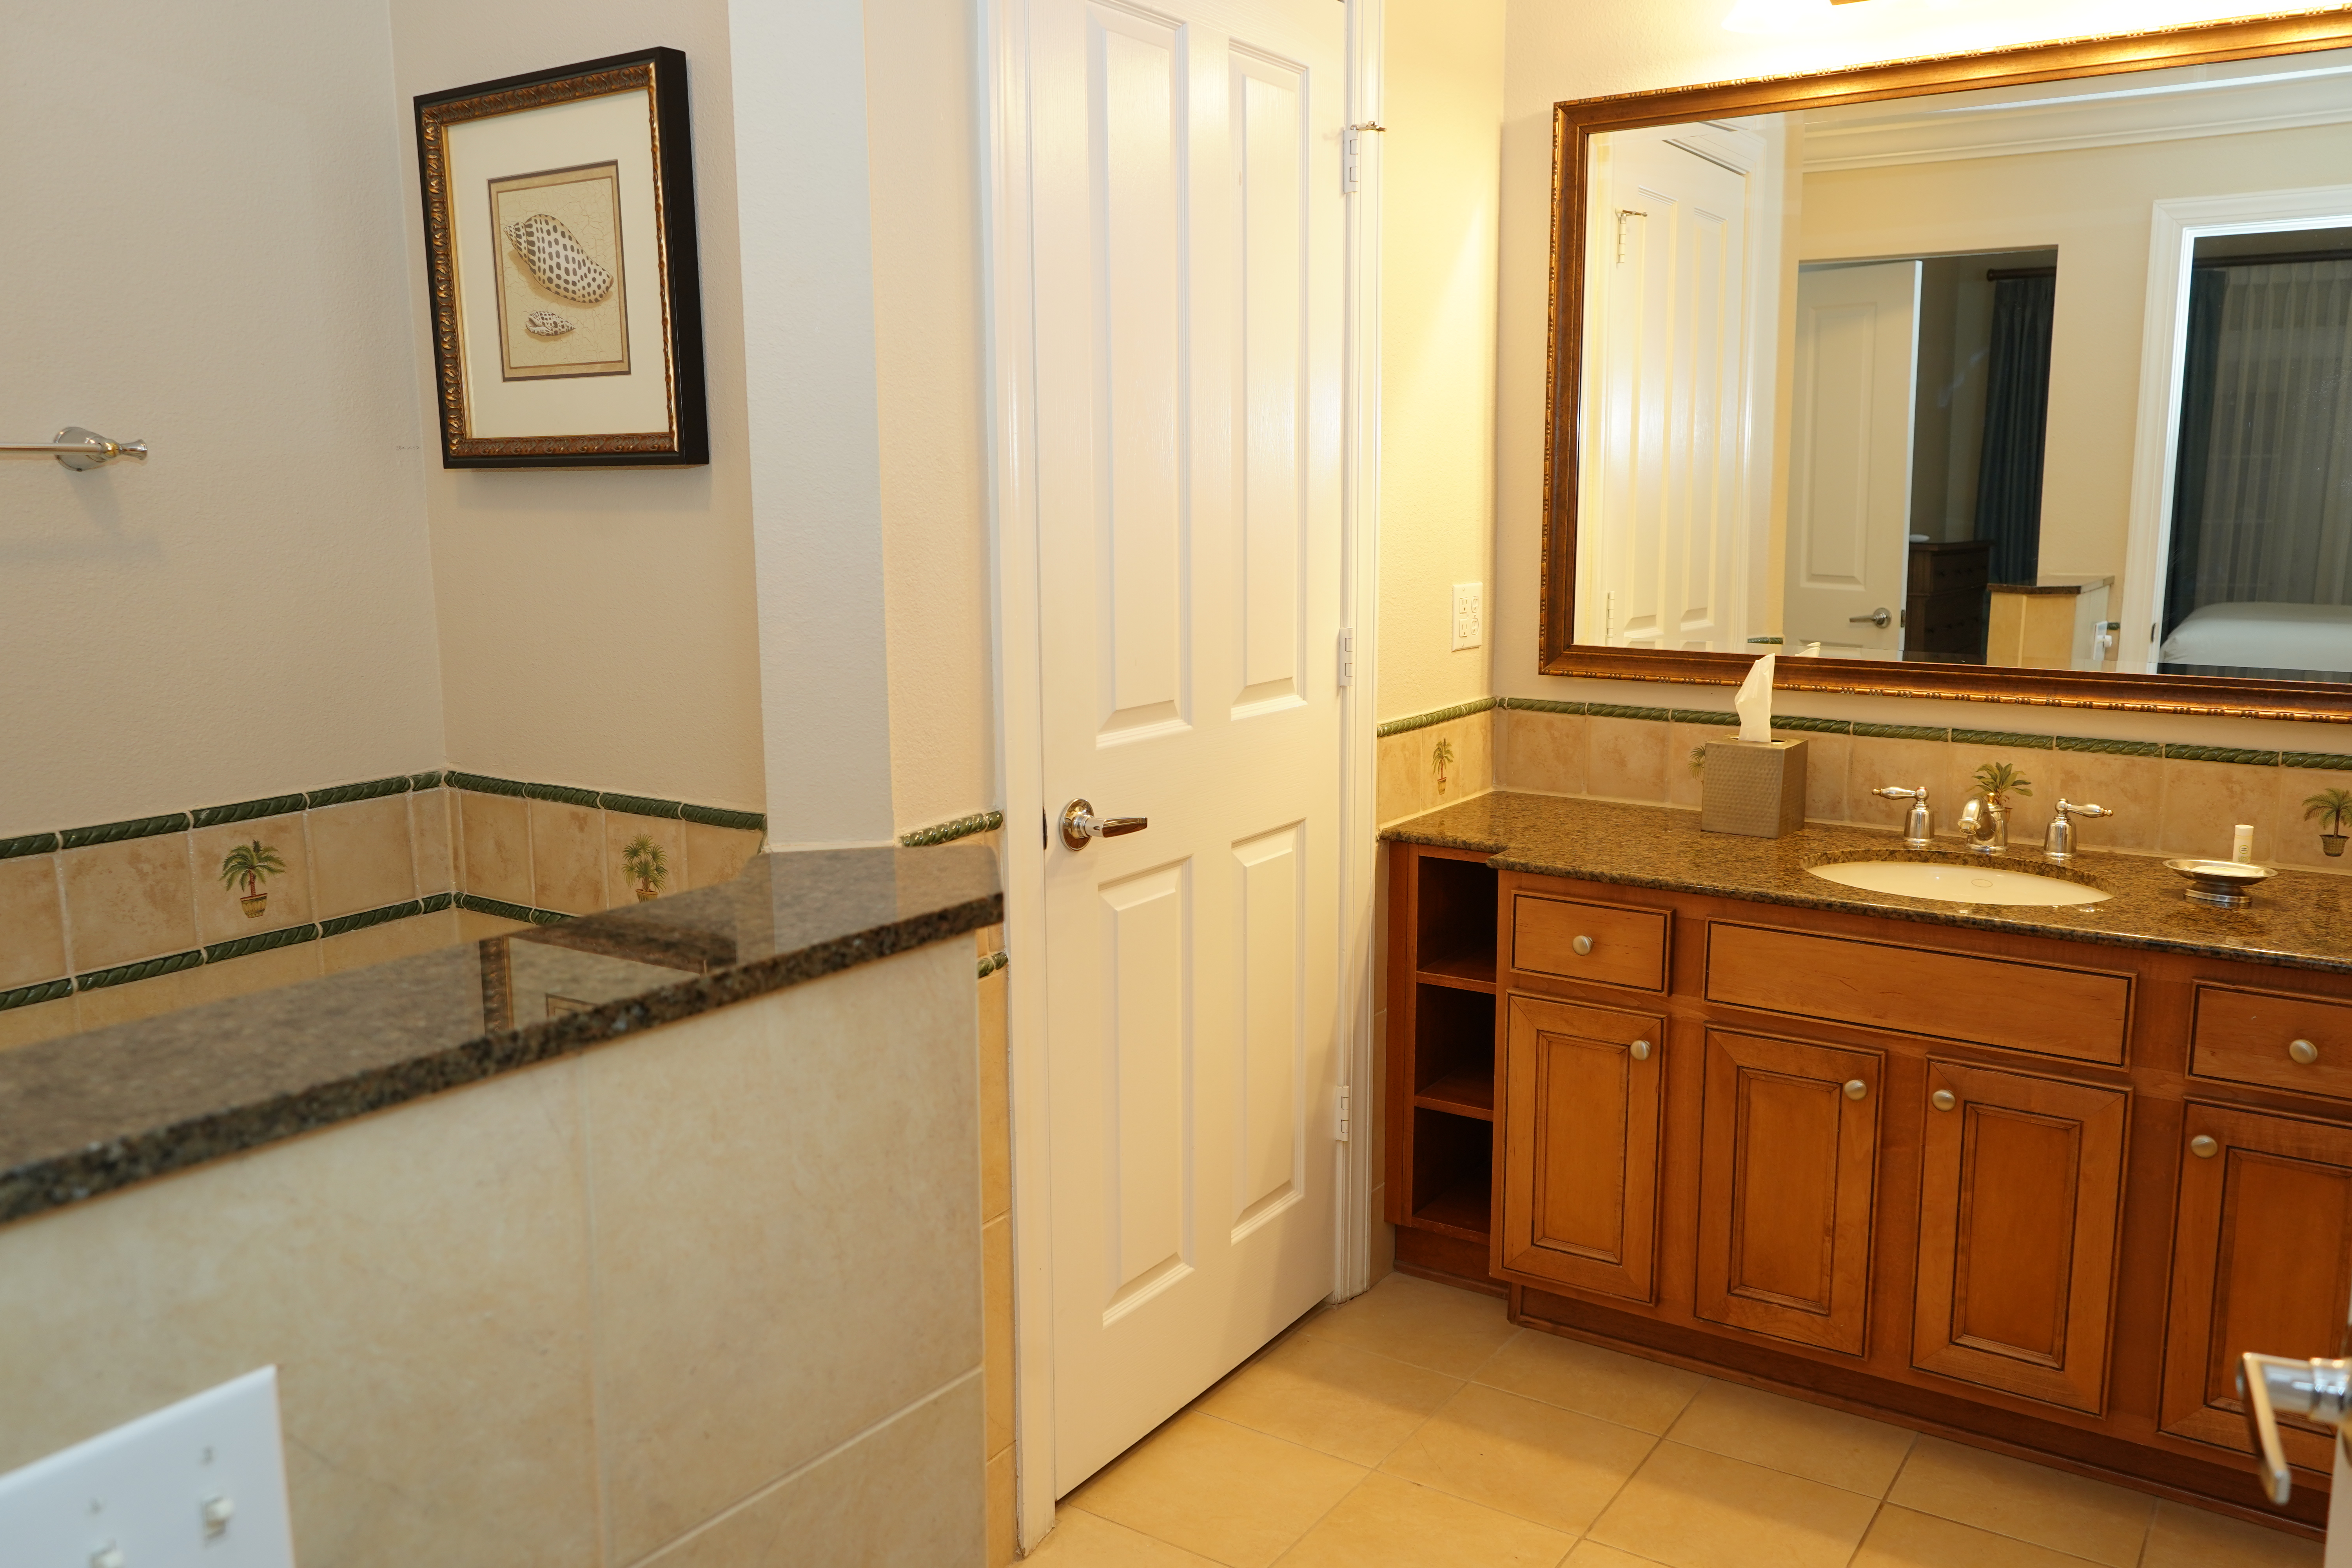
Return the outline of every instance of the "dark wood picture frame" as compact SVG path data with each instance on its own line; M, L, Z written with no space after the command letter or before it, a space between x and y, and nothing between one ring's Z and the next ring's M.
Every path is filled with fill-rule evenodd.
M1699 685L1737 685L1753 663L1754 654L1613 647L1574 642L1574 615L1587 192L1591 141L1595 134L1692 121L2352 47L2352 16L2339 11L2251 19L1899 61L1814 74L1720 82L1555 104L1538 673ZM1780 689L2108 710L2278 718L2352 723L2352 687L2329 682L2268 680L1810 658L1779 660L1774 683Z
M679 467L709 463L709 437L687 63L682 50L656 47L415 97L415 106L443 463L447 468L545 468ZM471 434L459 294L458 237L449 166L448 130L459 123L639 89L649 94L651 157L661 333L658 357L647 354L646 372L666 377L667 427L617 434L563 432L479 437Z

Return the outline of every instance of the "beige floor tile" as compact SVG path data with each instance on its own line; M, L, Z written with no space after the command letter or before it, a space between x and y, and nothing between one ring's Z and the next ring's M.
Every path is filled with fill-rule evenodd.
M2320 1568L2324 1548L2317 1542L2165 1500L2158 1500L2140 1568Z
M1574 1537L1411 1482L1375 1473L1348 1495L1281 1560L1282 1568L1553 1568L1571 1546Z
M1402 1275L1391 1275L1371 1289L1321 1316L1306 1331L1314 1337L1364 1350L1454 1376L1467 1376L1518 1332L1509 1324L1501 1300Z
M2120 1568L2137 1563L2150 1518L2151 1498L2017 1459L1924 1436L1916 1442L1887 1499L1889 1502Z
M1566 1568L1653 1568L1651 1561L1586 1538L1579 1543L1566 1560Z
M1656 1440L1648 1434L1482 1385L1471 1384L1406 1439L1382 1467L1385 1471L1575 1534L1586 1530L1639 1467Z
M1853 1568L2083 1568L2081 1559L1934 1516L1890 1506L1881 1508L1861 1549L1853 1559Z
M1848 1562L1878 1506L1864 1496L1667 1441L1661 1444L1591 1531L1593 1539L1675 1568L1838 1568Z
M1021 1561L1045 1568L1214 1568L1212 1561L1066 1502L1057 1510L1055 1526L1035 1552Z
M1362 1465L1376 1466L1462 1385L1460 1380L1307 1334L1294 1334L1221 1383L1196 1406L1229 1421Z
M1707 1379L1690 1372L1541 1331L1524 1331L1476 1373L1475 1381L1657 1435L1666 1432Z
M1363 1468L1193 1411L1171 1419L1079 1489L1069 1500L1081 1509L1235 1568L1265 1568L1302 1536L1368 1473Z
M1915 1436L1906 1429L1727 1382L1708 1381L1670 1431L1673 1441L1875 1497L1885 1497Z

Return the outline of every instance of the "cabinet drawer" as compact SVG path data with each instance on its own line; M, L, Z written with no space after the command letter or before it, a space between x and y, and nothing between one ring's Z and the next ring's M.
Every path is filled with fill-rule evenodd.
M1520 894L1516 896L1513 908L1511 966L1519 971L1656 992L1664 990L1668 915L1665 911Z
M2132 988L2129 975L1940 952L1893 943L1807 934L1718 921L1710 925L1705 995L1711 1002L2111 1065L2123 1060Z
M2196 988L2191 1071L2198 1076L2314 1094L2352 1099L2352 1005L2335 1000L2200 984ZM2298 1042L2311 1047L2312 1061L2299 1061L2292 1049Z

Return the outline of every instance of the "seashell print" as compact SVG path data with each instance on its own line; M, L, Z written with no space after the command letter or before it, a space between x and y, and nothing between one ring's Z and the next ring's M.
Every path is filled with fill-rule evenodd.
M554 338L575 330L575 324L553 310L541 310L530 312L525 321L526 330L532 335L542 338Z
M586 304L598 303L609 293L613 283L612 274L593 260L568 228L557 218L542 212L509 225L505 232L539 282L554 294Z

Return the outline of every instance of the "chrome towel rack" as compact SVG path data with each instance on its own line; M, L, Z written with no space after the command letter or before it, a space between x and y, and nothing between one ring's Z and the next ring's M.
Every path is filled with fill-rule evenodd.
M51 443L0 444L0 458L25 458L53 457L67 468L79 471L96 468L121 458L143 462L149 453L144 441L118 442L79 426L68 426L58 431Z

